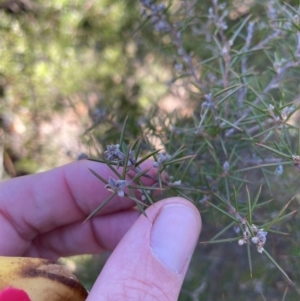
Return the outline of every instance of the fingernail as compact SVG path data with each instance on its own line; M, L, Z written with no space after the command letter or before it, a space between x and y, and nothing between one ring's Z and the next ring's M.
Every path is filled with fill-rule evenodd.
M163 207L158 216L155 220L152 228L151 237L151 246L153 254L157 257L160 262L168 268L179 274L190 260L198 239L200 227L200 222L194 211L185 205L177 204L171 204Z

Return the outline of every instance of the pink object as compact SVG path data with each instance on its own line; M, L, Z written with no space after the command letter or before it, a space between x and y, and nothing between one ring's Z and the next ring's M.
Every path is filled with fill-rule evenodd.
M24 290L11 287L9 287L1 291L0 292L0 301L31 301L28 295Z

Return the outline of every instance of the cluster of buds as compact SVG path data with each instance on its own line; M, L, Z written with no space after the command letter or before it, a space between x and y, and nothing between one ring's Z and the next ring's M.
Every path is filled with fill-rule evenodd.
M286 121L289 115L294 111L295 111L295 108L293 106L289 107L290 106L286 107L281 111L281 117L283 121Z
M174 181L174 177L173 176L168 174L169 173L165 172L165 178L168 186L171 187L177 186L181 186L182 183L181 180L178 180Z
M292 157L294 164L294 165L299 171L300 167L300 156L298 155L293 155Z
M164 12L166 8L164 4L155 4L155 1L151 0L142 0L140 1L143 6L143 14L150 18L151 22L157 32L168 32L171 30L171 26L167 21Z
M168 186L171 187L177 186L181 186L182 182L181 180L177 180L172 182L167 183Z
M279 176L283 174L283 167L281 164L277 166L275 172L273 173L277 176Z
M133 150L130 150L129 153L128 157L128 161L127 166L132 168L135 167L136 162L137 164L137 159L135 158L135 154Z
M123 197L124 197L125 194L124 189L126 187L129 185L129 181L123 180L115 180L114 178L110 177L109 176L109 180L107 185L105 186L107 190L111 191L112 192L117 192L118 196Z
M214 99L212 93L208 93L210 94L205 94L204 96L205 100L201 105L201 109L204 108L208 108L206 107L215 109L217 108L214 102Z
M230 11L226 10L226 3L220 3L219 5L217 0L214 0L213 3L213 7L210 7L208 11L208 18L210 21L210 23L216 25L217 28L223 31L224 31L229 28L228 27L227 22L226 24L225 19ZM221 15L218 13L221 11L223 11Z
M124 162L126 158L125 154L119 149L119 144L115 144L117 145L109 145L108 144L107 149L104 153L109 161L117 161L121 166L124 165ZM133 149L129 151L127 166L132 168L133 167L134 167L137 161L135 157Z
M254 225L251 225L251 231L249 229L246 225L245 230L243 233L243 236L238 242L239 245L243 245L247 243L251 240L251 242L255 244L259 253L262 253L263 251L263 247L266 241L266 235L269 233L261 229ZM250 232L254 233L254 235L250 234L252 233Z
M115 144L117 145L109 145L108 144L107 149L104 153L109 161L114 161L123 162L124 164L125 157L124 153L119 149L119 144Z
M141 194L141 199L144 203L147 199L146 192L149 196L151 194L151 190L146 190L144 193L142 189L138 189L138 190Z
M229 162L226 160L223 165L223 170L225 174L228 174L229 169L230 165L229 167Z
M153 163L153 167L157 168L161 168L163 164L164 163L170 159L172 157L168 154L158 153L158 157L157 161Z

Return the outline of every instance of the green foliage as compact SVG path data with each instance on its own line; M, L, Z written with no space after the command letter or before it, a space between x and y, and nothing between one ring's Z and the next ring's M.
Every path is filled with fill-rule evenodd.
M224 5L214 1L142 1L104 1L100 3L79 1L56 1L46 4L38 2L23 12L15 13L0 10L1 49L3 54L0 59L0 84L3 83L1 108L3 112L18 112L25 108L30 115L23 120L27 127L30 122L35 123L35 129L25 135L24 144L29 144L38 131L41 121L80 103L86 104L90 117L84 116L81 126L85 129L81 142L89 146L89 158L106 164L115 172L116 178L107 180L90 170L112 193L131 198L144 214L145 206L167 196L179 195L191 200L200 209L203 221L202 243L198 246L179 300L275 300L299 298L298 280L299 276L298 217L296 213L299 201L300 138L299 107L300 12L298 4L275 1L227 1ZM153 187L142 186L142 180L147 174L147 170L141 170L140 163L152 156L158 173ZM35 147L23 162L30 162L40 150ZM126 175L133 173L134 183L126 180ZM90 218L102 207L98 207L86 218ZM162 188L161 194L151 193Z

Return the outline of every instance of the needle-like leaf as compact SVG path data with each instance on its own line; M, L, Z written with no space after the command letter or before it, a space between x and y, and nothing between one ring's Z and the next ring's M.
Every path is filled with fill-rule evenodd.
M287 279L289 282L293 282L292 281L288 276L286 273L273 258L264 248L263 251L263 252L267 257L277 268Z
M90 213L88 217L84 220L83 224L85 223L101 210L111 199L117 195L117 192L112 193L109 197L108 197L94 210Z

